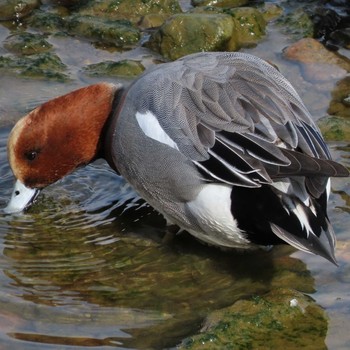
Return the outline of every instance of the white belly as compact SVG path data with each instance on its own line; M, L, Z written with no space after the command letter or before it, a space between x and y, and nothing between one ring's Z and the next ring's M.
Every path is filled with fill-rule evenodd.
M250 243L245 237L245 234L238 228L237 223L231 213L231 188L229 185L219 184L208 184L203 186L203 188L195 199L187 203L187 207L195 218L196 218L202 231L200 232L192 230L187 230L192 234L198 238L208 243L226 247L243 248L247 248Z

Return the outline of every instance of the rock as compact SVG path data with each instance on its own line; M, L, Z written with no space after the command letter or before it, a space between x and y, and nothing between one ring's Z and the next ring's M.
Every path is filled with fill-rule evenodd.
M26 32L22 32L10 36L5 39L3 44L6 49L11 52L16 54L23 55L30 55L50 51L53 46L45 40L43 35L27 33Z
M248 47L255 46L262 38L265 34L266 22L261 12L254 8L246 7L241 7L243 8L238 8L228 11L232 16L236 24L235 29L233 36L237 39L239 47Z
M82 7L79 11L79 15L85 15L116 20L128 20L134 24L138 23L142 17L148 14L165 14L169 16L182 12L177 0L109 0L105 1L89 1L86 6Z
M279 288L275 289L260 297L253 297L247 300L239 300L230 307L216 311L209 315L200 334L185 339L179 347L179 349L263 349L326 349L325 343L328 321L324 310L309 297L295 290Z
M56 33L60 31L64 30L64 26L65 24L64 20L62 16L56 13L52 13L45 11L40 10L36 10L25 20L26 24L33 28L40 30L45 33Z
M36 8L40 6L40 0L0 0L0 21L13 20L21 18L26 16L32 12Z
M186 14L179 14L172 17L152 35L146 46L151 49L160 53L167 58L173 60L191 53L202 51L222 51L227 49L232 36L234 24L230 15L220 14L205 14L190 13Z
M350 72L350 60L326 49L323 45L316 40L311 38L304 38L286 48L283 52L283 56L287 59L296 61L301 64L301 66L305 79L312 81L327 81L331 79L336 80L345 76L347 72Z
M28 77L36 79L48 79L63 82L67 81L70 78L63 72L66 70L66 66L63 64L58 56L50 52L46 52L39 54L21 57L20 58L14 57L8 57L0 56L0 71L2 75L4 71L7 74L11 74L18 75L24 77Z
M145 68L140 62L129 60L123 60L118 62L108 61L89 65L84 69L85 73L91 76L110 76L131 77L135 77L143 72Z
M264 3L264 5L261 9L261 12L266 22L268 22L276 19L280 17L283 13L283 8L276 4L272 3Z
M140 34L139 30L133 27L129 21L125 20L111 20L99 18L92 16L84 16L74 15L66 19L66 27L70 35L75 35L93 40L102 43L112 44L118 47L131 47L136 45L140 38Z
M328 113L334 115L341 117L350 118L350 76L348 76L343 79L337 82L337 83L331 94L332 95L332 99L329 106Z
M225 7L229 8L243 6L248 4L250 0L192 0L191 3L194 6L208 6L221 7Z
M350 142L350 119L334 116L328 116L318 120L318 125L321 131L324 138L328 141L345 141Z
M168 15L162 14L148 14L143 17L139 23L138 26L140 29L147 29L159 27L163 24L168 17Z
M307 37L312 37L314 30L314 25L312 21L306 12L301 8L291 11L284 15L278 18L277 23L281 28L282 32L293 37L294 40L296 40Z

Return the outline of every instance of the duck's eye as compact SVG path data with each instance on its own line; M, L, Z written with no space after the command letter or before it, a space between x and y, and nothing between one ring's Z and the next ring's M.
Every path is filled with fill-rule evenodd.
M38 152L39 151L28 151L30 152L26 152L25 155L26 159L30 161L32 161L37 158Z

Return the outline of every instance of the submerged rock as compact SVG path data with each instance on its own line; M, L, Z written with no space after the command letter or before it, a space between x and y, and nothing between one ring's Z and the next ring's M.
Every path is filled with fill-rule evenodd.
M107 61L95 64L88 65L84 70L85 73L91 76L110 76L131 77L135 77L142 73L146 69L141 63L137 61L127 60L123 60L117 62Z
M296 40L307 37L313 37L314 29L314 25L312 21L306 11L302 8L299 8L294 11L289 12L278 18L277 23L285 34L292 36L294 40Z
M91 16L84 16L74 15L66 20L66 28L70 34L79 36L103 43L112 44L118 47L130 47L136 45L140 38L140 33L138 29L134 28L130 22L126 20L108 20Z
M14 34L5 39L4 43L4 47L9 51L16 54L25 55L30 55L50 51L52 47L52 45L46 41L44 35L42 35L23 32L21 33Z
M347 118L350 118L350 76L348 76L343 79L337 82L337 83L331 94L332 95L332 99L329 106L328 112L329 114ZM349 141L349 138L345 139Z
M281 349L326 349L325 342L328 321L324 310L309 297L294 290L281 288L275 289L260 297L253 297L247 300L239 300L230 307L213 312L207 319L201 333L184 340L179 349Z
M324 137L328 141L350 141L350 119L334 116L328 116L318 120L318 125Z
M40 6L40 0L0 0L0 21L13 20L21 18L26 16L32 12L36 8Z
M191 2L193 6L206 6L223 7L227 7L229 8L243 6L248 4L250 0L192 0Z
M326 49L321 43L314 39L310 38L304 38L286 48L283 52L283 56L287 59L296 61L301 64L302 71L305 78L310 81L327 81L343 78L350 70L350 60L333 52Z
M129 20L134 24L138 23L142 17L148 14L164 14L171 15L177 13L182 12L177 0L109 0L105 1L91 1L79 11L80 15L88 15L101 18Z
M8 57L0 56L0 70L1 74L11 74L18 75L24 77L28 77L36 79L47 79L54 80L62 82L66 81L70 78L63 72L66 70L66 66L62 62L58 56L52 53L47 52L34 55L19 57L19 58L14 56Z
M55 33L64 30L65 22L62 16L58 14L40 10L34 10L31 16L26 19L26 24L33 28L38 29L45 33Z

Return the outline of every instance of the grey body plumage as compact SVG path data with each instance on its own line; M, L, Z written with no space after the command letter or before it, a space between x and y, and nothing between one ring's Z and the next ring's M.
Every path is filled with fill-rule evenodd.
M255 244L272 244L284 241L302 250L318 254L334 262L335 237L326 213L326 203L329 192L329 176L347 176L347 170L342 166L330 160L329 151L318 129L300 98L292 86L274 67L257 57L242 53L200 53L184 57L177 61L156 66L142 75L124 93L110 127L108 140L113 140L108 147L116 168L132 185L138 193L171 222L188 231L203 241L220 246L246 248ZM280 208L284 221L266 214L267 208L260 208L268 203L254 203L254 193L261 194L266 192ZM264 224L249 222L249 205L252 217L263 216ZM245 214L240 214L240 203L237 198L247 202L249 197L252 203L241 204ZM217 211L217 205L222 205L222 212Z

